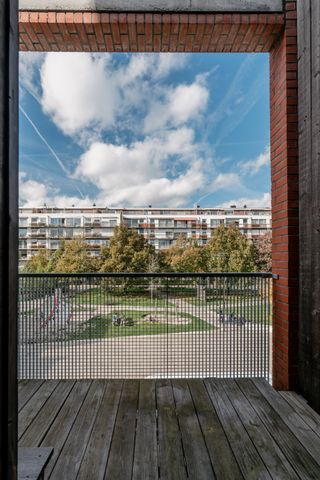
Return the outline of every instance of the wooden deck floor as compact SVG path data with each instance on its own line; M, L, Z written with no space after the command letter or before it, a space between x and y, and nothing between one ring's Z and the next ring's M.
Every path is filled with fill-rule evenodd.
M169 479L179 480L232 479L320 479L320 418L297 394L276 392L263 380L209 380L140 380L48 381L32 380L19 382L19 445L28 447L45 446L54 446L54 453L46 469L46 478L64 480L80 479L84 480Z

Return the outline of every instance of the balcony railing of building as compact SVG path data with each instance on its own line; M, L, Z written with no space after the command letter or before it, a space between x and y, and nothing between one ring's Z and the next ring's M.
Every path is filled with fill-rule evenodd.
M272 274L254 273L204 273L200 274L20 274L19 303L19 378L41 379L150 378L260 377L270 380L272 310Z

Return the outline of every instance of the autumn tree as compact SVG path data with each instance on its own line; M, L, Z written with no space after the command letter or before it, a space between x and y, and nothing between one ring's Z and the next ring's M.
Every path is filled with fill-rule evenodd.
M49 265L52 254L48 249L41 249L34 255L29 259L27 261L23 268L23 272L28 273L47 273L49 270Z
M270 231L254 240L253 246L254 248L254 261L258 271L265 272L272 272L272 236Z
M124 272L147 272L154 259L155 254L155 250L153 246L149 244L147 240L141 235L137 231L129 229L126 225L115 226L109 246L103 248L101 254L101 261L100 272L113 272L117 273Z
M206 247L208 258L208 267L211 272L252 272L257 271L254 260L254 248L252 242L243 235L241 233L235 224L228 225L230 226L221 225L214 230L213 234Z
M207 250L198 245L196 241L181 236L177 239L176 243L165 252L166 263L170 271L177 272L203 272L207 270Z
M62 241L60 246L50 259L49 266L49 271L57 273L88 273L97 271L99 268L99 261L94 257L92 257L88 251L88 247L84 240L79 238L75 238L77 239Z

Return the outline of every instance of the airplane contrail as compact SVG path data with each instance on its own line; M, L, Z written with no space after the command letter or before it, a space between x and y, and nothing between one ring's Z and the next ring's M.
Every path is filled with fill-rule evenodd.
M20 110L31 125L39 137L47 147L56 160L59 165L63 171L63 172L69 176L71 174L57 155L53 148L50 145L41 133L37 127L21 105L18 106Z
M30 117L19 103L19 108L22 113L33 128L39 137L43 142L49 150L53 156L64 173L69 177L71 176L71 173L65 166L54 150L41 133ZM84 198L84 196L81 191L76 184L74 186L79 193L82 198Z

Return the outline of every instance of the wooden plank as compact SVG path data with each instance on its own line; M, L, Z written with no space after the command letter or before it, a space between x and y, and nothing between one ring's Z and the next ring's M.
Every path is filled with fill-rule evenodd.
M39 446L46 433L49 429L56 416L59 412L67 397L75 384L75 381L66 380L68 381L59 381L59 384L43 406L39 411L37 415L22 436L18 444L23 447L35 447Z
M18 411L20 411L29 400L32 396L40 387L43 383L43 380L20 380L18 384Z
M189 478L213 479L216 478L212 467L210 457L204 440L188 385L187 380L172 380L173 393L176 405L176 411L182 438L182 443L186 461L188 474Z
M310 406L304 398L294 392L283 391L278 393L281 395L302 418L309 427L320 437L320 415L315 412Z
M269 479L271 478L266 468L256 450L251 440L237 414L226 394L219 384L219 381L215 379L209 379L204 381L209 395L215 407L221 423L223 427L244 478L249 480L262 479Z
M282 450L294 469L301 478L312 479L316 480L320 478L320 469L318 464L306 450L290 429L286 425L283 418L276 412L265 398L252 382L245 379L236 379L237 383L261 419L271 435Z
M68 436L70 430L74 422L86 396L88 393L89 388L92 382L90 381L78 381L70 393L59 413L50 427L50 429L42 441L40 446L54 446L54 451L47 468L46 466L45 478L49 478L51 472L60 454L62 448Z
M282 480L294 480L299 478L277 444L273 439L264 425L262 421L234 380L223 380L218 384L221 384L244 426L251 439L268 470L272 478L279 478Z
M116 416L118 411L119 401L121 395L123 380L114 380L106 383L106 388L92 431L79 471L78 480L86 480L90 478L97 480L102 480L104 476L112 438Z
M158 412L158 431L159 453L158 462L159 460L160 478L168 480L186 480L187 474L184 462L184 458L179 427L175 411L175 405L173 395L171 382L167 380L156 381L156 397Z
M20 412L19 414L18 429L18 439L20 439L26 430L33 421L37 415L39 411L46 402L57 386L58 386L59 382L58 380L51 380L43 383L41 386L29 400L28 402Z
M157 441L157 429L156 406L155 380L141 380L140 383L136 431L135 445L133 465L133 473L132 478L135 480L146 479L153 480L158 478Z
M18 480L38 480L40 479L49 460L53 452L53 448L29 448L19 447L18 452Z
M132 474L134 445L136 418L139 390L139 381L135 380L125 380L124 383L114 430L105 476L105 480L114 479L119 479L124 480L131 479Z
M219 479L229 480L242 479L243 477L224 431L222 427L214 407L209 397L203 381L192 379L188 381L190 390L196 410L197 415L208 450L216 477Z
M251 381L255 386L283 420L283 421L301 443L320 466L320 439L308 426L304 421L280 395L263 380L258 379Z
M78 473L85 450L95 421L96 415L102 400L106 386L106 382L102 380L95 380L91 385L78 413L74 423L71 428L67 439L61 450L54 468L49 479L65 479L72 480L77 478Z

